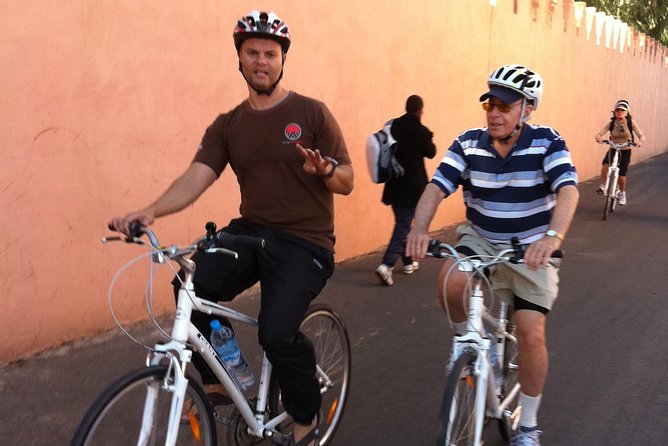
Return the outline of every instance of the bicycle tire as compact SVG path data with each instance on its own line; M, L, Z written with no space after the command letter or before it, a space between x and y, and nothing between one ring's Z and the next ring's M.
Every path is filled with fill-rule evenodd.
M322 394L321 417L321 427L319 441L319 446L326 446L332 439L341 421L347 401L351 374L351 357L350 344L346 327L340 316L327 305L315 304L309 308L299 330L310 339L314 347L317 364L334 384L328 387L325 383L320 382ZM270 387L268 399L270 414L274 416L283 411L278 383L276 376L273 372L270 379ZM293 429L291 419L277 428L282 432L289 432Z
M87 411L76 431L71 446L91 446L115 444L119 445L138 444L139 433L141 429L148 387L157 390L156 412L151 434L146 444L164 444L173 392L161 387L168 370L168 366L156 366L136 370L119 378L104 391ZM188 411L188 420L180 426L179 433L176 443L179 446L199 445L212 446L216 445L216 428L212 410L202 387L189 378L186 394L186 404L192 400L192 405Z
M506 339L504 347L503 382L501 390L503 399L515 388L519 381L519 349L517 343ZM519 391L511 401L499 420L499 424L501 436L507 442L509 443L514 434L513 427L515 421L520 414L519 399ZM506 324L506 331L510 334L516 337L516 329L512 314Z
M467 446L473 444L475 434L476 400L477 387L479 382L478 377L473 373L475 362L477 358L477 351L465 351L459 357L454 364L448 376L441 407L439 419L439 426L436 446Z

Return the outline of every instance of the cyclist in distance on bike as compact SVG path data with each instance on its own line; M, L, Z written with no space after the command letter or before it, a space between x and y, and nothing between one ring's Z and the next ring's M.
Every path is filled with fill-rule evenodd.
M407 238L407 255L419 260L425 256L429 240L428 228L441 201L462 186L467 221L458 228L457 250L462 256L493 254L510 247L511 239L516 236L522 245L527 245L524 265L500 264L493 273L492 285L497 295L513 296L520 357L519 377L521 388L519 403L522 407L518 433L513 439L512 445L540 445L537 415L548 367L548 356L545 339L546 317L556 299L558 291L558 261L551 259L551 254L559 248L572 220L578 202L577 175L565 142L553 128L525 123L541 102L544 82L539 74L522 65L505 65L493 71L487 82L489 90L480 97L486 115L487 127L469 129L457 137L452 143L419 201L412 229ZM457 334L466 334L466 315L463 301L466 285L466 274L455 269L447 281L446 297L442 295L443 282L454 261L448 260L440 271L438 288L440 304L448 311Z
M635 121L631 119L629 102L625 100L619 100L615 105L612 117L595 137L597 142L601 143L605 134L609 132L611 141L617 144L622 144L628 141L634 141L639 148L645 143L645 137ZM619 205L626 205L627 201L626 193L627 181L626 177L631 158L632 151L630 146L621 149L619 164ZM613 150L611 147L604 157L602 162L601 177L601 184L596 192L603 195L610 161L613 156ZM636 143L634 136L634 132L638 137L638 141Z
M323 103L284 88L281 84L283 70L291 40L287 24L273 12L252 11L240 18L232 33L239 61L239 69L248 86L248 98L229 112L219 115L207 129L190 165L157 200L145 208L111 220L114 229L127 233L131 221L149 225L157 218L179 211L192 203L211 186L229 164L237 177L241 193L240 218L233 219L225 229L228 233L262 237L267 241L263 250L238 249L239 259L235 261L226 256L211 254L194 254L197 269L194 281L197 295L216 301L228 301L259 281L261 285L261 302L258 338L274 368L281 389L282 403L295 421L294 440L311 446L318 411L321 403L320 389L316 376L314 347L299 329L310 302L318 295L333 272L334 228L333 194L349 195L353 188L353 170L343 135L333 115ZM193 360L208 394L221 392L222 387L199 355ZM210 317L196 312L192 321L206 337L210 334Z

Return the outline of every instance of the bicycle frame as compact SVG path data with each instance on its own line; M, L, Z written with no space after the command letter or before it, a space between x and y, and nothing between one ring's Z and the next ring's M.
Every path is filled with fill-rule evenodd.
M271 437L280 439L282 434L273 430L289 417L288 413L284 412L265 422L265 415L268 401L269 385L272 366L264 352L255 411L251 406L233 380L232 375L207 339L190 321L193 311L227 318L257 327L259 323L256 319L226 307L196 296L192 279L194 272L194 262L183 257L172 258L184 269L185 278L178 293L176 314L170 342L162 344L156 344L154 352L147 357L147 365L157 365L168 357L174 378L174 384L162 383L173 391L166 445L170 446L174 445L177 437L188 379L185 374L186 365L192 360L192 351L186 343L192 344L201 355L228 392L235 405L252 434L259 438ZM148 431L153 419L150 394L147 398L142 425L142 431ZM318 378L328 387L331 382L321 368L317 366ZM139 444L145 444L141 436Z
M127 236L102 237L102 242L121 241L147 246L151 251L129 262L116 273L109 288L109 305L114 320L123 333L147 350L146 367L125 374L104 390L86 412L74 435L72 446L107 444L112 441L143 446L156 443L172 446L183 440L195 442L187 444L216 444L216 424L224 424L229 442L240 445L259 442L266 438L277 444L292 444L294 432L289 429L292 420L284 407L280 386L266 352L262 352L261 372L257 373L257 395L243 391L232 368L225 363L207 339L191 321L192 312L239 322L257 330L259 326L258 319L196 295L193 281L196 265L189 257L191 253L226 254L238 259L238 254L233 249L264 250L265 240L258 237L232 234L216 230L215 222L205 224L206 235L189 245L162 247L150 229L135 222L130 226ZM320 425L306 436L317 436L323 445L328 443L340 422L347 399L350 371L350 343L344 322L338 314L326 305L316 304L308 306L299 328L312 341L316 359L315 378L324 402L317 417ZM153 280L152 263L178 263L181 271L177 276L180 283L171 333L163 330L153 311L152 285L147 287L145 299L149 315L162 339L150 346L133 336L116 316L112 303L112 289L120 274L137 261L150 256L149 282ZM193 357L193 352L200 354L233 404L229 413L220 411L214 406L228 404L223 401L215 403L198 382L189 382L187 368ZM145 234L150 242L142 239Z
M478 376L480 385L476 389L476 418L474 438L474 445L481 445L485 416L501 419L506 409L519 391L520 386L517 382L514 387L501 401L500 389L496 387L489 359L488 352L491 348L495 348L499 363L503 364L505 351L504 347L507 339L517 342L515 337L506 332L506 321L507 305L505 300L501 302L498 321L486 312L482 287L482 280L475 271L475 284L469 300L466 334L453 337L453 358L458 358L465 349L474 349L477 353L474 368L474 374ZM492 340L483 336L485 323L495 335L494 346ZM467 272L473 272L478 268L467 261L460 270Z

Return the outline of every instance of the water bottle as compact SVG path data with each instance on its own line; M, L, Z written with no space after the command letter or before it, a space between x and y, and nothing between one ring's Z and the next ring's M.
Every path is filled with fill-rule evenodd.
M210 324L212 329L211 338L211 344L225 364L227 368L232 374L237 384L241 390L245 390L249 388L254 384L255 378L245 358L241 352L234 336L234 332L228 327L221 324L220 321L213 319Z

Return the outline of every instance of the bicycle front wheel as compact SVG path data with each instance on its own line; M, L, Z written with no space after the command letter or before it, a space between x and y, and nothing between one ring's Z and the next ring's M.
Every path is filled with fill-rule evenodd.
M101 394L85 415L74 436L71 446L118 445L165 445L173 391L162 385L173 383L166 366L157 366L137 370L120 378ZM176 445L182 446L199 445L214 446L216 442L215 424L212 411L204 392L199 384L189 380L186 392Z
M339 315L326 305L317 304L310 307L300 327L300 331L309 338L314 347L318 369L316 378L320 384L322 396L320 446L325 446L331 441L341 421L347 400L350 382L351 366L351 358L350 345L346 327ZM275 415L284 410L281 403L279 385L273 373L270 384L269 405L271 414ZM293 429L288 423L279 427L282 432L288 432Z
M617 198L617 190L618 176L613 174L610 178L608 184L608 189L606 192L605 208L604 209L603 220L606 220L608 213L613 212L616 206Z
M476 407L476 398L477 388L479 384L478 377L474 372L477 355L475 351L462 353L453 366L448 378L441 408L437 445L448 446L463 446L472 445L475 439Z

